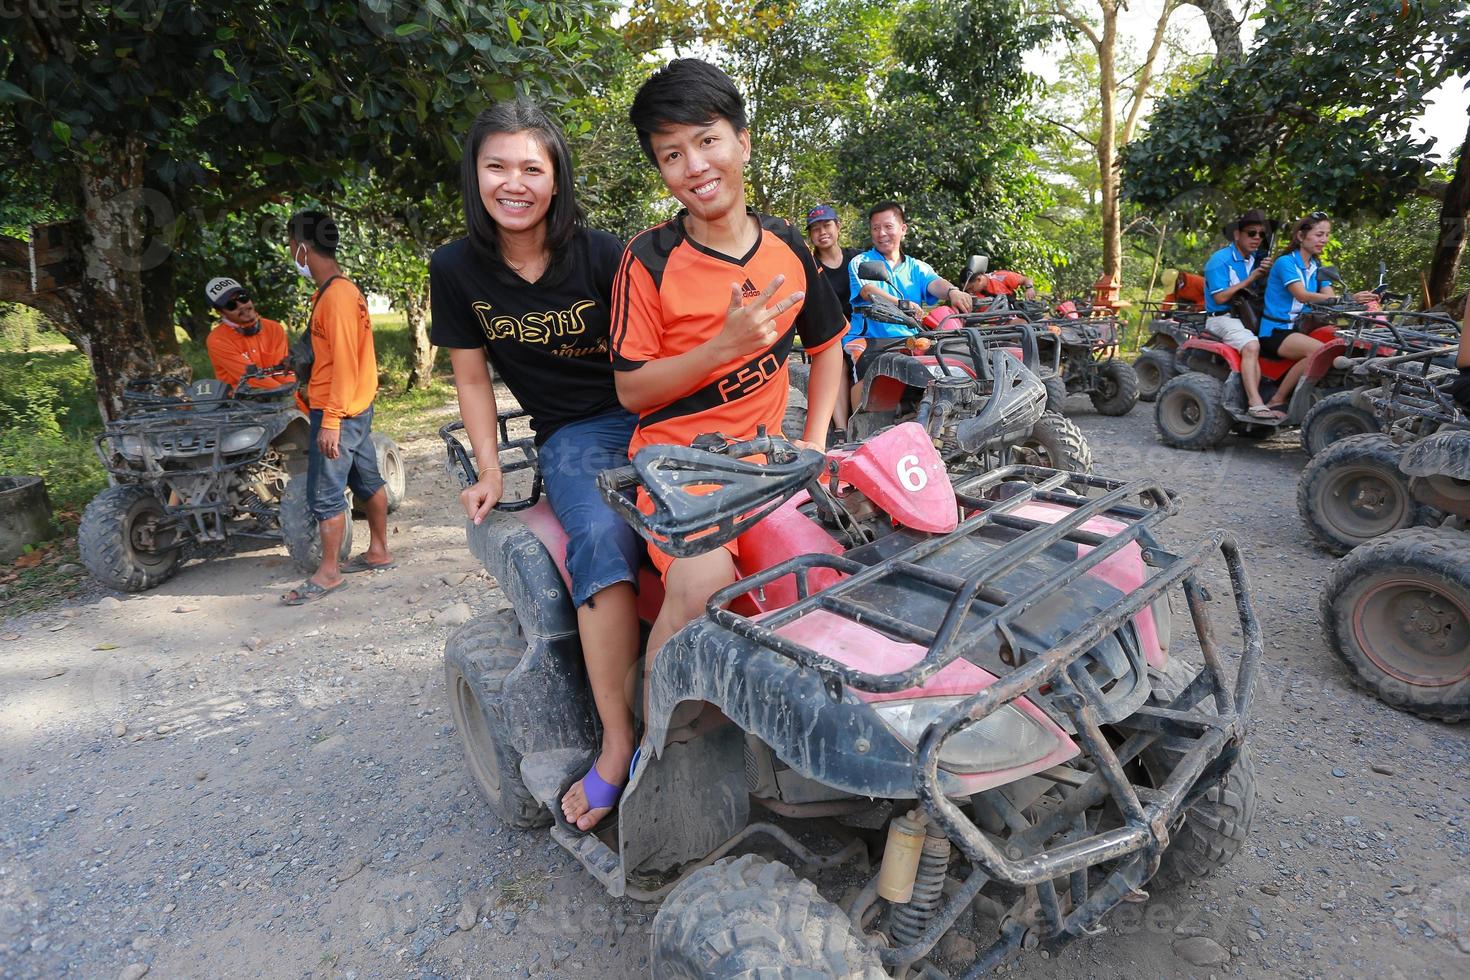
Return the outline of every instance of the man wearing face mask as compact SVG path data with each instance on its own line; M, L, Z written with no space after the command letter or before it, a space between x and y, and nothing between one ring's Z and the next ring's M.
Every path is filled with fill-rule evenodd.
M394 564L386 544L387 497L370 435L378 377L371 323L364 295L342 272L336 258L339 236L335 221L323 212L308 210L293 215L287 224L289 252L299 274L315 283L309 332L315 359L308 388L312 437L307 472L307 495L320 529L323 557L317 572L281 598L286 605L302 605L341 589L346 583L342 574L386 568ZM339 567L337 556L348 518L345 491L349 486L366 515L371 536L369 549Z
M216 378L234 387L239 387L244 374L251 367L262 371L284 366L288 358L288 343L285 330L279 322L262 317L256 310L250 296L234 278L219 277L211 280L205 288L205 297L221 316L221 321L209 334L206 345ZM251 387L269 389L296 382L295 374L288 372L249 379L245 383ZM297 404L305 413L305 402L298 393Z

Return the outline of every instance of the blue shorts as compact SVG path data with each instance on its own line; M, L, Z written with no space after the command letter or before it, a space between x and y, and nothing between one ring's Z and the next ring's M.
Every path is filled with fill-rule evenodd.
M644 549L635 531L612 511L603 499L595 482L601 470L625 466L629 463L628 449L637 419L634 415L620 409L571 423L556 430L539 449L538 460L543 487L552 508L568 537L565 566L572 584L572 602L578 608L603 589L620 582L630 582L637 588L637 574Z
M371 405L356 416L341 418L339 434L339 454L336 459L326 459L317 445L323 414L318 408L310 412L310 445L307 476L307 494L312 512L319 522L347 511L345 492L349 486L357 500L365 501L385 486L378 467L375 448L370 437L373 409Z

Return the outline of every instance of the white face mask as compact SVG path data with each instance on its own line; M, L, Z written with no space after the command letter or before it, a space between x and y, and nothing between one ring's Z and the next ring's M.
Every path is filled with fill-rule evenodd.
M299 251L301 258L297 259L293 253L292 257L296 270L302 277L308 280L312 280L313 278L310 268L305 262L306 256L306 248L304 244L299 246Z

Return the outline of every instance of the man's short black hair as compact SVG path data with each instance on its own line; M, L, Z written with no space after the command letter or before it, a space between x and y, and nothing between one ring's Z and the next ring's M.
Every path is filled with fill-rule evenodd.
M900 221L906 224L906 214L902 205L895 201L889 200L883 200L872 206L868 213L868 221L871 222L874 216L885 211L894 211L898 214Z
M650 161L657 165L651 146L652 134L671 125L702 125L724 118L738 132L748 128L748 120L743 99L730 77L717 67L699 59L686 58L674 60L654 73L638 90L630 107L629 120L634 125L641 147Z
M339 230L333 219L324 212L317 210L303 210L292 215L287 224L288 235L295 241L306 245L314 251L325 256L335 257L339 242Z

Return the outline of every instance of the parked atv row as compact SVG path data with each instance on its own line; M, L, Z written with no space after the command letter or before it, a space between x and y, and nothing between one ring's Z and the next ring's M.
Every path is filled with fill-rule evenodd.
M657 977L933 975L940 939L956 928L981 940L977 959L946 965L975 976L1036 948L1096 933L1119 902L1148 900L1144 885L1189 882L1227 863L1246 841L1256 804L1245 722L1263 646L1239 552L1226 531L1172 546L1160 536L1177 502L1152 480L1129 483L1023 465L997 465L1042 414L1043 394L1026 361L1028 330L1015 332L1021 355L967 327L908 357L929 376L911 412L866 403L863 436L823 454L763 433L745 444L703 437L698 447L650 446L599 480L605 499L645 538L675 556L697 554L739 536L738 580L664 646L649 671L641 751L616 810L589 834L563 823L559 795L589 764L599 742L563 563L566 537L539 491L534 446L508 439L501 469L531 489L467 531L469 547L499 582L512 608L471 621L445 644L447 691L470 771L486 799L512 827L542 827L613 895L663 903L654 921L650 970ZM744 853L763 836L810 869L846 867L863 875L860 891L839 906L785 863ZM1200 577L1209 565L1224 571L1240 647L1217 646ZM443 429L451 470L465 486L477 480L475 461L456 424ZM640 617L656 616L663 585L649 566L640 581ZM1194 627L1175 630L1173 599ZM632 505L637 488L652 502L649 514Z
M107 425L94 444L111 483L86 506L77 538L81 561L101 583L124 591L143 591L168 580L189 557L208 558L246 542L283 542L294 561L305 570L315 570L320 562L320 536L306 496L306 468L310 426L294 401L295 383L267 389L244 384L235 390L211 378L188 386L181 378L152 378L132 382L123 396L127 412ZM406 492L406 476L399 448L389 437L373 434L379 465L387 485L389 509L395 509ZM350 520L343 534L341 558L350 555L352 533ZM251 370L244 380L274 373Z

